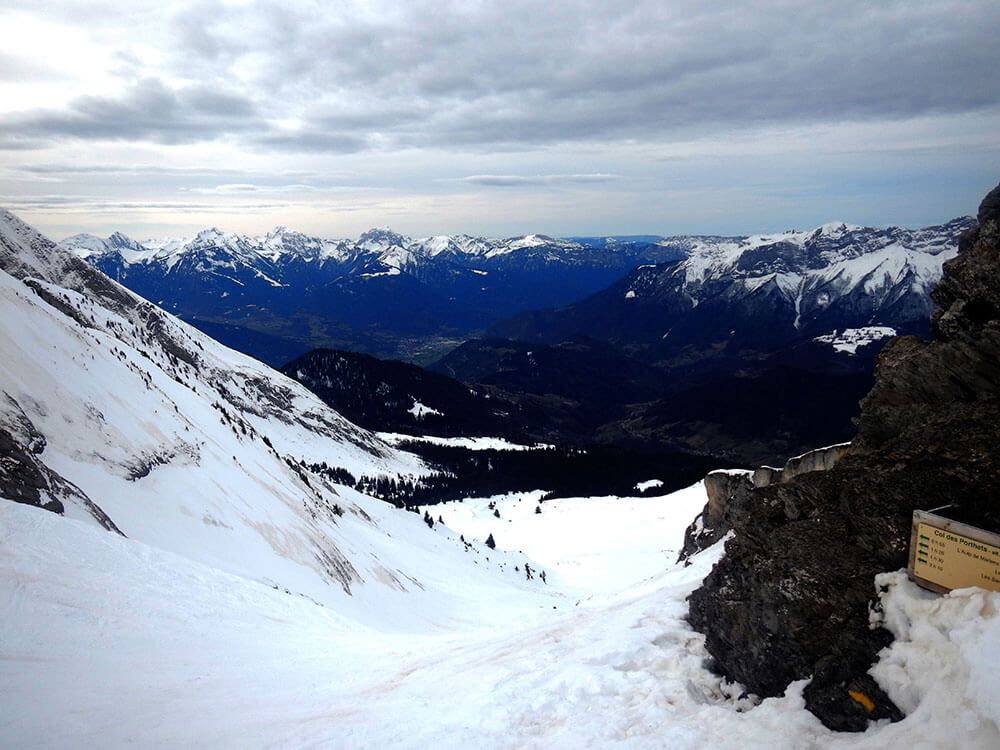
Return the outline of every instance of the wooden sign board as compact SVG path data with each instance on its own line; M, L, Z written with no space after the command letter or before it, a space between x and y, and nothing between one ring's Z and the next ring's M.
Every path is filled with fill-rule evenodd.
M921 586L940 593L946 593L952 589L976 586L987 590L1000 591L1000 535L926 511L917 511L913 514L908 571L911 578Z

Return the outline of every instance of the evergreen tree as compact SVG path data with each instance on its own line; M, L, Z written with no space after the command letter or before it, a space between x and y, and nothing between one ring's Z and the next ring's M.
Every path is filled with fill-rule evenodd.
M495 549L496 544L493 536L491 532L485 542L486 546L491 549Z

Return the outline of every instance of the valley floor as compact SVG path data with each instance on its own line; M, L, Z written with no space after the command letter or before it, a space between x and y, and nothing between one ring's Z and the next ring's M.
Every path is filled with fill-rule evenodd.
M698 486L662 498L550 500L535 514L537 496L530 493L432 506L437 532L460 548L459 533L478 543L491 532L499 545L495 554L483 548L473 564L496 569L498 586L486 589L454 563L453 592L464 599L463 617L449 616L433 627L374 629L311 601L34 508L0 501L0 745L13 748L150 746L408 748L765 748L1000 748L1000 595L970 589L939 598L917 589L898 572L885 575L884 621L898 636L874 673L909 717L899 724L874 726L861 736L830 733L802 707L800 683L783 697L754 704L704 668L703 639L685 624L685 599L722 553L721 545L702 554L688 567L673 565L686 526L705 502ZM548 583L521 581L508 570L525 559L498 549L523 550L536 571L546 569Z

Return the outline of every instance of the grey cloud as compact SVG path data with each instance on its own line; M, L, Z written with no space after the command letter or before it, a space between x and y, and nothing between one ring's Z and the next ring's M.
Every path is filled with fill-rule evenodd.
M509 148L581 140L670 138L708 130L738 129L772 123L908 117L943 112L963 112L1000 105L992 72L1000 61L991 30L1000 24L1000 6L990 2L875 4L858 1L834 4L753 2L730 8L691 2L640 2L625 9L578 2L527 3L513 0L505 4L410 3L366 14L348 11L332 14L272 4L252 15L211 6L212 46L194 42L182 51L189 61L201 55L208 66L252 52L268 60L258 84L275 99L298 101L305 106L306 122L300 133L272 134L256 142L284 150L345 152L377 144L384 148L421 147ZM249 32L259 45L249 49Z
M34 0L31 4L31 10L47 18L57 18L74 23L98 23L105 22L110 18L119 17L122 13L121 4L111 0L89 0L85 4L75 0ZM0 0L0 10L10 9L19 12L24 12L26 8L25 3L21 0Z
M506 187L571 184L606 183L620 179L619 175L596 173L591 174L524 175L473 175L460 178L461 182L487 186Z
M0 51L0 81L48 80L65 78L66 74L41 60L19 57Z
M530 149L559 143L681 139L775 125L887 119L970 112L1000 106L994 72L1000 65L994 29L1000 26L1000 5L993 0L914 0L908 3L873 3L863 0L823 3L754 0L734 5L685 0L650 0L606 5L574 0L484 2L414 0L406 3L309 4L272 1L240 6L198 1L173 15L165 52L175 76L209 82L198 88L171 90L156 81L141 81L122 98L93 97L77 100L64 112L43 112L0 121L0 133L180 142L232 135L254 148L283 152L336 153L426 147L480 151ZM271 123L291 116L303 121L299 129L279 129ZM238 91L226 83L240 80Z
M274 132L256 137L253 142L258 145L280 151L332 153L354 153L365 150L369 144L368 138L363 135L327 131L321 127L309 126L302 130L294 132Z
M4 133L0 125L0 151L16 151L40 149L48 146L47 142L41 139L28 135L12 133Z
M68 195L16 196L12 195L0 195L0 206L16 211L23 210L62 210L76 212L139 210L161 210L171 212L203 212L207 211L240 213L248 211L273 209L286 207L290 203L244 203L234 204L226 202L141 201L95 200L84 196Z
M10 114L0 117L0 135L12 138L37 137L125 140L150 140L162 143L180 143L214 139L233 133L261 128L262 122L255 114L255 107L250 101L238 95L201 86L174 89L153 78L139 81L118 97L83 96L72 101L66 111L40 110Z
M92 174L125 175L175 175L179 176L202 175L238 175L249 174L249 170L231 169L221 169L190 167L168 167L157 165L82 165L60 164L32 164L17 167L17 171L30 174L49 176Z
M53 164L30 164L13 167L15 171L30 175L47 176L102 175L137 176L159 176L185 178L194 176L213 177L249 177L264 174L261 170L245 169L233 169L209 167L174 167L158 165L96 164L75 165L71 164ZM273 173L277 178L306 179L320 177L320 172L304 170L279 170ZM332 176L346 176L346 172L341 174Z
M207 188L189 188L185 192L210 195L231 195L271 193L291 193L312 192L320 189L312 185L302 184L266 185L249 183L232 183L218 185Z

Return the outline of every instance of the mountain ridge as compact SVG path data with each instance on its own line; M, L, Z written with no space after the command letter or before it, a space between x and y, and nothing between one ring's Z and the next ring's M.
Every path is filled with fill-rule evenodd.
M209 242L226 247L251 245L272 251L261 254L273 260L279 254L321 259L344 256L336 248L351 248L354 254L372 253L389 254L387 265L391 265L393 248L403 248L417 257L430 258L446 253L488 258L537 247L569 249L583 251L599 247L621 251L631 245L647 244L667 248L686 247L693 249L719 244L736 244L747 247L780 243L802 244L806 238L834 237L861 232L867 234L879 233L891 236L903 236L960 222L967 225L974 217L959 217L943 224L910 229L893 225L882 228L828 222L809 230L787 230L783 232L749 235L688 234L682 235L598 235L560 238L537 233L501 238L461 234L411 237L383 227L366 230L356 240L309 235L280 224L260 235L227 232L215 227L205 228L193 236L138 240L118 231L105 238L89 233L71 235L56 243L84 258L115 252L121 248L144 249L147 253L129 262L142 263L168 258Z
M930 291L940 278L943 263L957 253L958 236L972 224L963 217L943 225L915 230L885 230L830 224L809 232L792 232L691 246L687 257L679 262L641 265L605 290L568 306L524 313L494 324L487 333L500 338L551 343L582 333L635 349L648 349L651 357L677 356L685 347L719 341L719 348L775 348L801 338L812 338L845 329L869 326L925 326L931 312Z
M350 350L427 365L466 339L482 336L492 327L516 325L514 330L490 331L503 338L533 338L532 325L505 323L515 316L550 314L544 311L570 305L605 290L642 265L684 262L691 276L689 287L707 290L721 283L714 271L730 269L762 279L758 295L789 296L788 264L821 265L881 251L890 255L909 252L926 261L930 277L938 277L942 244L953 244L955 229L947 225L921 230L852 228L842 224L829 224L812 230L763 235L728 237L690 235L659 239L621 237L558 239L536 234L498 240L460 235L412 239L386 229L369 230L357 240L326 240L279 227L258 238L209 228L186 240L162 240L140 244L117 235L107 239L76 235L61 244L142 296L201 328L229 336L223 340L276 367L314 347ZM638 319L639 324L652 326L651 335L662 336L659 322ZM620 290L639 297L646 286ZM767 282L762 273L778 274ZM738 270L733 259L745 259Z

